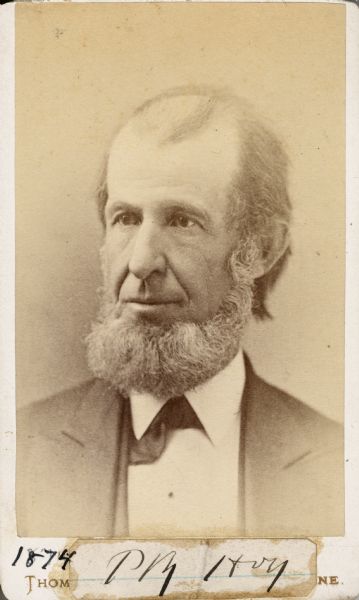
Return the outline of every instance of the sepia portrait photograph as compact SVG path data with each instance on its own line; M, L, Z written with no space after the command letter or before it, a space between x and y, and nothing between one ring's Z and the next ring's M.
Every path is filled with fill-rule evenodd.
M16 519L18 536L101 538L287 538L344 535L344 434L345 180L345 5L323 3L112 3L17 4L16 9L16 148L15 161L16 251Z

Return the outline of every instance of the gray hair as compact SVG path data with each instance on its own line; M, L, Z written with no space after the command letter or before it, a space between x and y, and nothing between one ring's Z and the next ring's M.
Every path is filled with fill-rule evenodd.
M218 116L231 119L238 132L238 140L241 151L238 168L228 189L229 205L228 221L231 227L235 227L238 232L238 241L237 256L245 260L246 248L255 245L262 259L269 267L265 274L254 281L253 315L261 319L271 316L266 305L267 296L285 267L290 253L290 246L282 240L289 240L289 229L291 214L291 205L288 193L288 158L282 144L276 135L260 121L246 101L228 91L209 86L190 86L173 88L148 100L136 109L128 121L135 125L139 133L151 133L156 136L159 145L180 142L206 127L211 120ZM105 168L97 196L97 202L100 219L104 225L104 210L108 198Z

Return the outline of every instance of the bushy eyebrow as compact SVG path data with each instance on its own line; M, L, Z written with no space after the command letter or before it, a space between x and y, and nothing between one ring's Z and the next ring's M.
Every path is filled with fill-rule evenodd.
M206 210L198 208L189 203L184 201L182 202L177 201L172 203L167 204L164 207L163 212L169 217L181 213L186 213L186 215L196 218L201 221L204 226L209 227L212 225L212 220Z
M105 217L110 220L116 212L120 210L124 210L140 215L142 214L142 210L140 208L123 201L115 201L111 203L108 200L105 210Z
M191 216L198 219L206 228L210 229L214 226L211 218L207 211L194 206L190 203L185 201L172 201L166 200L161 207L161 212L168 218L180 213L186 213L186 215ZM124 210L138 215L142 215L142 209L134 204L129 204L128 202L120 201L113 201L110 205L108 204L105 211L108 219L111 219L116 212L120 210Z

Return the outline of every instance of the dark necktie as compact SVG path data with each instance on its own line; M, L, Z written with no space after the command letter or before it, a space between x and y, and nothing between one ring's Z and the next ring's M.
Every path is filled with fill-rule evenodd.
M133 465L144 464L149 464L158 459L164 450L166 445L167 436L169 432L178 429L195 428L204 431L203 427L195 412L186 398L182 396L169 399L162 407L153 420L141 438L137 440L132 429L130 433L129 448L129 464Z

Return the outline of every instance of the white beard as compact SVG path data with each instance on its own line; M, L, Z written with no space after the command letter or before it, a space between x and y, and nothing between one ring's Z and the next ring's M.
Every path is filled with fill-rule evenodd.
M233 254L231 268L234 282L233 287L224 299L217 313L205 322L179 322L161 325L125 323L116 318L116 304L106 299L104 295L98 321L92 325L92 331L87 338L88 354L88 364L94 375L109 382L122 393L126 395L133 391L150 393L160 398L167 398L180 395L211 378L224 368L238 352L245 327L251 315L253 280L250 275L250 269L236 263Z

